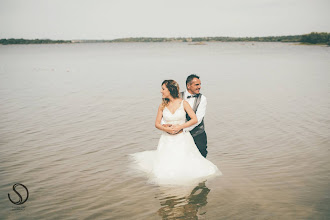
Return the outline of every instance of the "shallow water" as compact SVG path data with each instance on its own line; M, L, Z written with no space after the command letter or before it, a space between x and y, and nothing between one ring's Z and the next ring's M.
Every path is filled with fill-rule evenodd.
M205 45L189 45L185 43L118 43L112 44L26 45L0 46L0 161L0 216L6 219L158 219L166 218L205 219L330 219L330 163L329 159L330 135L330 47L308 46L279 43L209 43ZM183 89L186 76L191 73L200 74L202 82L202 93L207 97L208 103L205 121L209 153L207 158L219 167L224 176L189 187L167 187L148 184L145 178L131 170L128 165L128 154L156 148L160 134L154 126L157 109L161 100L160 85L164 79L176 79ZM9 201L7 193L17 202L18 196L11 190L14 183L23 183L29 189L29 198L23 205L17 206Z

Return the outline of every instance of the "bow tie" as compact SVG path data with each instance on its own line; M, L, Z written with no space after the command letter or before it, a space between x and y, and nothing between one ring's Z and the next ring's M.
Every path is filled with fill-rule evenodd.
M187 96L187 99L194 97L198 97L198 95L192 95L190 96L191 95Z

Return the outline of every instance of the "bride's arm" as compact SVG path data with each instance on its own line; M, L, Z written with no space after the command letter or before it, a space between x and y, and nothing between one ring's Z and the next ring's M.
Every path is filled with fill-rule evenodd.
M174 130L176 133L183 129L191 126L197 123L198 121L197 117L196 115L187 101L183 101L183 103L184 109L191 119L192 120L190 120L185 123L181 125L173 125Z
M161 121L163 113L163 109L161 103L160 106L159 106L157 115L155 123L155 127L158 129L166 132L172 134L177 133L175 132L174 132L172 127L168 126L165 125L164 127L161 123Z

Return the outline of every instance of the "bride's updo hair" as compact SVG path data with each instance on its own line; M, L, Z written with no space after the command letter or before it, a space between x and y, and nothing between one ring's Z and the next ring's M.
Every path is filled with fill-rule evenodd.
M179 98L179 90L180 92L179 84L174 80L164 80L161 85L162 85L166 84L165 85L169 91L171 96L174 98ZM163 98L162 101L162 106L164 109L166 105L167 106L169 102L169 99L167 98Z

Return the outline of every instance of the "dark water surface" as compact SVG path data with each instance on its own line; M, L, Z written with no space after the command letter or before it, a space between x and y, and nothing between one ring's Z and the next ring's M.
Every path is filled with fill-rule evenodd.
M304 46L280 43L210 43L206 45L194 46L183 43L120 43L114 44L28 45L0 46L0 217L6 219L168 219L174 218L191 219L330 219L330 210L330 47ZM145 179L128 168L128 154L156 148L160 133L154 126L157 109L161 100L160 85L164 79L176 79L183 90L186 76L191 73L200 74L202 82L202 92L208 99L207 114L205 120L208 137L209 160L216 164L223 173L221 177L189 187L164 187L147 184ZM8 201L8 192L16 202L20 198L11 190L14 183L23 183L29 189L29 199L23 205L17 206ZM17 188L20 193L24 188Z

